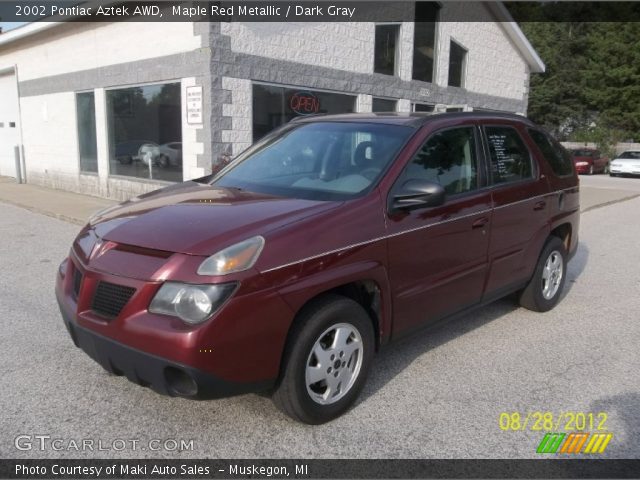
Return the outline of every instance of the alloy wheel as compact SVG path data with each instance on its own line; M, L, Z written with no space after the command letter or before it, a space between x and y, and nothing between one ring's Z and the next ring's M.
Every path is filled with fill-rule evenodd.
M353 386L360 373L363 360L363 344L361 334L355 326L347 323L339 323L328 328L320 335L314 344L308 357L305 370L305 384L309 395L314 402L324 405L335 403L345 396Z
M557 293L563 277L563 261L561 253L556 250L551 252L546 261L542 273L542 294L545 299L549 300L554 297Z

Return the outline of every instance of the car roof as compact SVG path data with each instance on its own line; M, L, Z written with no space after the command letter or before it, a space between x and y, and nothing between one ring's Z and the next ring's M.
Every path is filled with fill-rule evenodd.
M448 112L444 113L420 112L406 113L390 112L368 113L326 114L318 114L296 117L290 122L301 123L330 122L355 122L376 123L394 125L403 125L418 128L429 123L450 119L485 119L508 120L523 123L530 126L536 126L530 120L523 116L505 112L474 112Z

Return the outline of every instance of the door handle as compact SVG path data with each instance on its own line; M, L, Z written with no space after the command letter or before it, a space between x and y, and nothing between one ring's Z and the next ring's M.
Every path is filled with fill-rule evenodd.
M540 202L536 202L533 209L536 211L543 210L546 206L546 202L544 201L538 201Z
M476 220L472 223L472 229L483 228L489 221L490 220L486 217L483 217Z

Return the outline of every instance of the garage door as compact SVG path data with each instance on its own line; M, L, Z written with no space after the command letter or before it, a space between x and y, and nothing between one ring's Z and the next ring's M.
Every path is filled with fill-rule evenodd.
M12 71L11 73L0 73L0 175L16 177L14 151L14 146L19 144L19 111L15 75Z

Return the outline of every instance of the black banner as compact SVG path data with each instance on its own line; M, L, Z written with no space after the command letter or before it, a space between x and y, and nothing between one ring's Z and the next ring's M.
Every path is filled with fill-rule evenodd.
M144 1L113 1L79 2L75 0L20 0L0 2L0 22L66 21L99 22L127 21L180 22L192 21L205 22L341 22L376 21L380 22L421 21L433 21L431 2L418 2L402 1L358 0L240 1L190 1L166 0ZM541 2L486 2L495 15L487 15L486 9L478 8L477 2L465 1L448 4L446 21L474 22L493 21L505 21L504 14L507 10L516 22L640 22L640 2L555 2L551 1Z
M410 479L479 478L502 479L510 478L519 479L546 478L560 479L569 478L586 479L599 478L622 479L638 478L640 474L640 460L591 459L575 460L562 459L516 460L307 460L244 459L240 460L133 460L6 460L0 460L0 478L11 479L43 479L47 478L88 479L166 479L257 478L261 479L280 478L312 479L319 478L350 479L378 479L387 478Z

